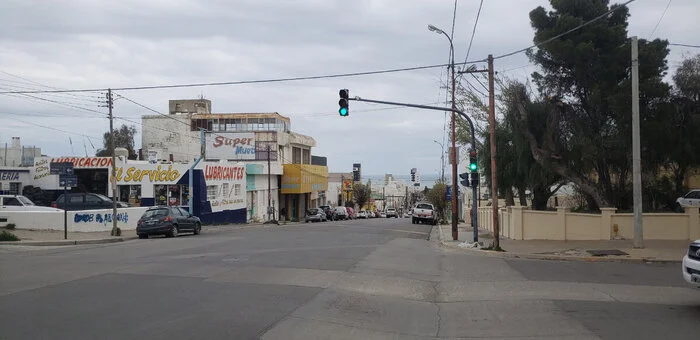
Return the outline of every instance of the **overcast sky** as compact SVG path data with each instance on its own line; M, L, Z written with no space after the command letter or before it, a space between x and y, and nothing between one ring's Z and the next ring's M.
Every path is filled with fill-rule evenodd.
M450 33L454 1L450 0L217 0L122 0L118 1L68 0L3 0L0 5L0 91L46 88L100 88L267 79L366 71L446 63L450 52L447 39L426 29L430 23ZM265 84L116 92L137 102L167 114L169 99L210 98L215 113L256 112L276 112L292 118L292 130L312 136L318 143L312 154L328 157L329 171L350 171L354 162L362 163L364 174L407 174L413 166L425 174L439 172L441 147L432 140L443 141L444 113L350 102L350 117L342 118L337 115L338 88L349 88L352 96L424 104L445 105L445 69L435 69L356 77ZM76 106L107 112L97 104L103 93L33 95L45 99L0 95L0 143L9 142L12 136L21 136L24 145L38 145L46 155L61 156L93 154L102 144L101 134L108 129L108 120L96 113L69 107ZM477 60L530 46L534 34L527 13L539 5L549 7L548 0L486 0L483 5L469 59ZM700 44L699 0L673 0L655 32L651 35L667 4L666 0L637 0L630 5L630 35L668 39L671 43ZM454 34L455 60L464 62L479 0L458 0ZM510 77L525 79L534 69L523 54L495 61L495 69ZM124 100L115 101L114 115L139 123L141 114L154 114ZM700 49L672 47L668 62L672 73L682 59L700 53ZM117 119L115 125L132 124L140 131L140 125ZM46 125L76 135L28 124ZM140 148L140 134L135 142Z

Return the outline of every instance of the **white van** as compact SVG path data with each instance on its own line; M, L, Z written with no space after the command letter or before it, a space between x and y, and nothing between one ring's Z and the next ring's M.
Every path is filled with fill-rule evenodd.
M0 212L11 211L26 211L30 212L41 211L64 211L56 208L49 207L37 206L30 200L26 197L21 195L0 195Z

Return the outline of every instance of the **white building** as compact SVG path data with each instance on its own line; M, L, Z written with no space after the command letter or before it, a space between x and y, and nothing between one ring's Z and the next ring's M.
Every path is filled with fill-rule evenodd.
M20 137L12 137L11 143L4 143L0 148L0 166L18 167L23 166L28 167L33 165L35 157L41 157L41 149L34 146L22 146L21 144Z
M262 221L268 219L268 200L276 219L284 207L286 218L300 220L307 208L324 204L327 185L327 166L312 164L311 149L317 144L312 137L291 132L290 119L277 113L211 113L211 102L202 99L189 101L170 101L170 115L142 116L142 149L148 159L154 161L184 161L196 159L204 149L205 160L241 161L246 165L248 221Z
M326 193L327 200L326 202L328 205L335 206L343 205L348 198L348 192L352 185L352 178L353 180L352 172L346 173L328 173L328 189ZM345 182L346 189L343 191L343 182ZM345 191L345 195L341 196L341 192Z

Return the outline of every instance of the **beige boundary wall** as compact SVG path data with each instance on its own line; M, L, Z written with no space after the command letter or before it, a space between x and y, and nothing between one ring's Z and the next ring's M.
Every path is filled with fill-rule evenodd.
M633 213L616 213L616 208L602 208L600 214L573 213L564 208L560 208L555 211L533 211L521 206L499 208L499 224L502 237L518 240L592 240L633 239ZM685 213L653 213L643 214L643 227L644 239L657 240L691 240L700 239L700 207L686 208ZM478 211L479 228L493 232L492 207L480 207Z

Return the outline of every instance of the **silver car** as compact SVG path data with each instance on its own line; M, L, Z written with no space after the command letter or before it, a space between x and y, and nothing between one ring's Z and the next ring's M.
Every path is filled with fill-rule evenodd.
M311 221L323 222L327 221L327 217L325 213L322 209L316 208L312 208L307 210L305 218L305 222L307 222L307 223Z

